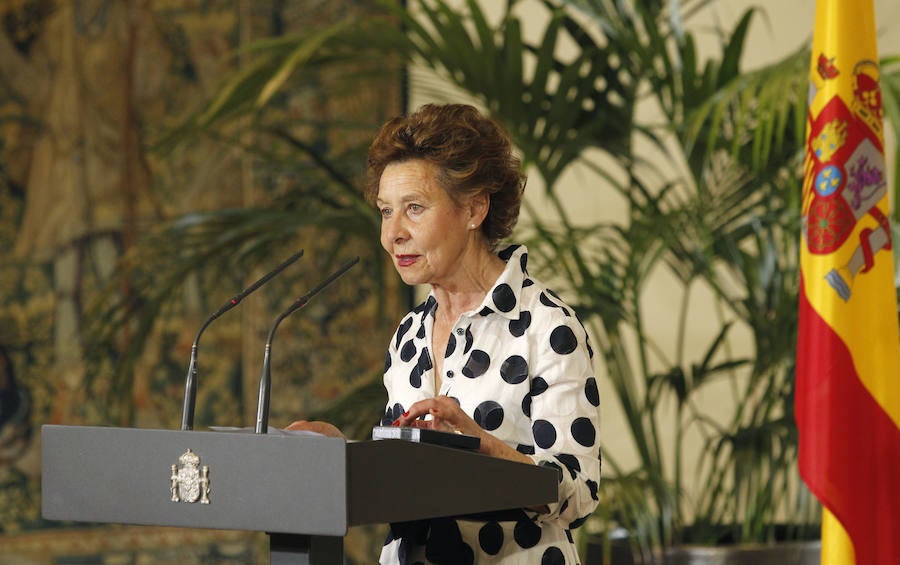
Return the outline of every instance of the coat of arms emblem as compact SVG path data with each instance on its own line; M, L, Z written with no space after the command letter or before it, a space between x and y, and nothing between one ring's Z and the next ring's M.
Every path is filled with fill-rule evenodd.
M200 457L189 449L179 457L179 465L171 465L170 486L171 502L179 502L209 504L209 466L200 466Z

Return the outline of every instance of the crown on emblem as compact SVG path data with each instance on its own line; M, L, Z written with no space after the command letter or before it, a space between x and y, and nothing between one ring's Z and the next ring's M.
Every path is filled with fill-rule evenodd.
M189 448L186 452L179 457L179 462L183 465L194 467L199 465L200 458L194 453Z

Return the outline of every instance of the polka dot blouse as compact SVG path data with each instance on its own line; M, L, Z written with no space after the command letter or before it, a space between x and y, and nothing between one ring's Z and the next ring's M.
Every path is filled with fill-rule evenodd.
M598 504L597 490L600 472L598 387L592 371L592 354L586 332L572 310L552 292L527 275L527 249L515 245L499 253L507 266L478 309L462 315L453 327L444 356L440 395L450 396L483 428L540 464L558 469L560 478L558 503L550 504L549 514L520 510L461 518L447 518L393 525L381 555L381 564L436 563L574 564L579 562L570 531L584 522ZM389 425L414 402L434 396L434 364L430 347L437 300L432 296L404 317L390 343L386 358L384 380L389 399L381 425Z

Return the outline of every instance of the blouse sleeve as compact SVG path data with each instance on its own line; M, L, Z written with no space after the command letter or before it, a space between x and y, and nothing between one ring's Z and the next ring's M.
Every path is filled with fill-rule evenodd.
M390 341L386 352L384 368L383 383L387 393L387 400L384 414L380 423L383 426L390 425L401 416L405 409L400 403L396 402L392 384L395 371L392 370L393 366L393 360L397 358L400 339L409 331L413 321L410 313L403 320L395 332Z
M586 332L575 316L555 317L546 332L541 332L543 343L538 345L538 358L532 372L531 397L531 420L535 451L532 457L536 464L556 468L560 475L558 503L548 505L550 512L537 515L536 521L560 520L568 530L581 525L598 505L598 483L600 478L599 399L597 384L592 368L592 354Z

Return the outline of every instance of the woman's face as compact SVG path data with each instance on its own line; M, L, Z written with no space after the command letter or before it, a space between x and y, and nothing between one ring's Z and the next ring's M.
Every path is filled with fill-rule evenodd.
M463 258L477 245L476 229L483 217L471 201L459 206L437 182L432 165L422 160L412 160L389 164L381 176L376 204L381 214L381 244L391 256L395 266L405 283L452 287L454 277L459 276Z

